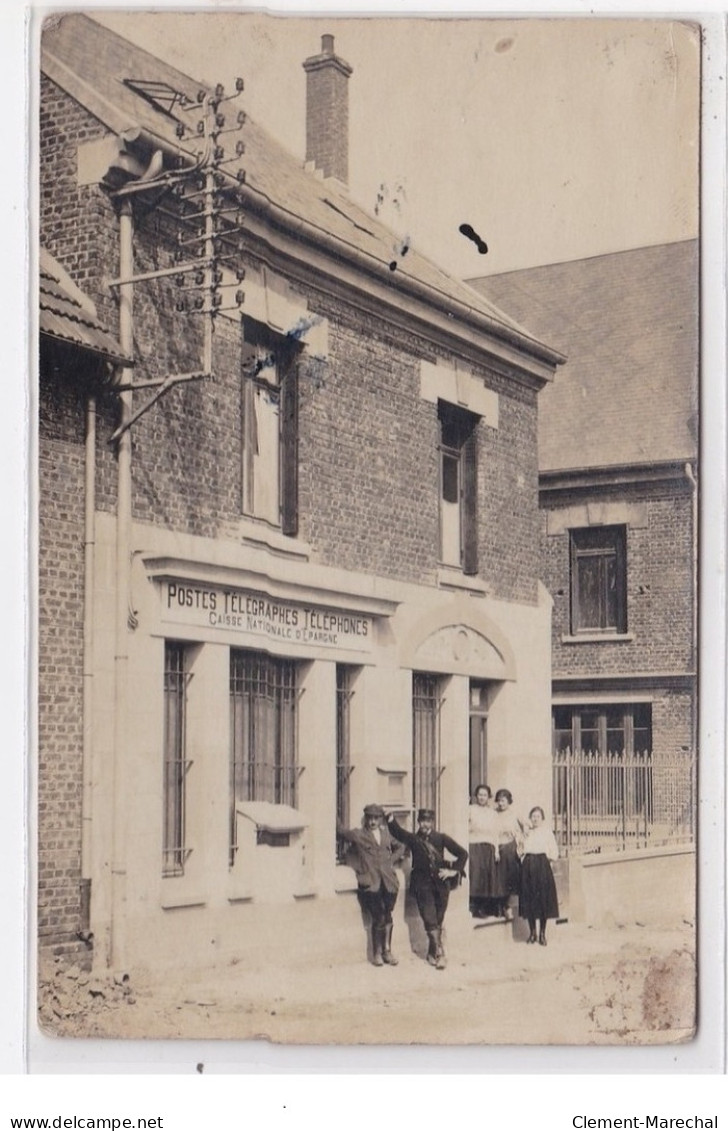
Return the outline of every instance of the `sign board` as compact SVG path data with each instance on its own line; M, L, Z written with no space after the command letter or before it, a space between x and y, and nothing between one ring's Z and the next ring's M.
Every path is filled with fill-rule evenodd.
M372 617L355 612L327 609L312 605L292 603L249 591L178 581L167 580L161 585L162 619L173 624L215 629L264 640L305 644L351 651L371 652L373 640Z

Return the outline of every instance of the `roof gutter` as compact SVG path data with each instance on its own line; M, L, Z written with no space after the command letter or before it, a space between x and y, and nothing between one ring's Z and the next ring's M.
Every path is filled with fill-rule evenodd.
M440 310L450 317L455 317L486 333L517 348L541 362L553 367L565 363L566 356L525 335L521 334L495 319L401 272L397 276L397 286L418 299ZM236 186L243 196L247 196L250 202L260 214L288 232L298 241L304 240L314 245L323 246L332 257L346 259L360 270L384 279L389 289L396 292L387 263L333 236L325 230L289 212L252 187Z
M384 280L388 288L394 292L400 288L451 317L457 318L520 350L541 362L553 367L565 363L566 356L471 307L401 272L397 275L397 285L393 283L388 264L332 235L325 229L313 224L272 201L270 197L247 184L240 184L231 173L223 173L230 186L257 214L288 233L297 242L305 242L325 249L333 258L346 259L359 270ZM125 130L120 136L125 144L160 150L168 157L183 158L191 167L194 163L188 151L144 127L137 127Z

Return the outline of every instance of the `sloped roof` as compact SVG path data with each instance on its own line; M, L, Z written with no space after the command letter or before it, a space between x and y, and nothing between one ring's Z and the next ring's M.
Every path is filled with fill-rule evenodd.
M120 345L99 320L93 302L73 282L66 272L49 252L41 248L39 267L39 330L41 334L81 348L112 362L129 363Z
M698 243L693 239L474 279L470 284L496 303L502 304L568 356L554 383L544 389L539 398L539 464L542 471L693 459L697 446L698 356Z
M342 249L349 248L365 256L394 289L411 281L425 288L431 294L488 319L493 333L552 363L562 360L483 295L446 273L411 247L394 272L388 271L398 239L385 225L355 204L335 180L325 180L307 170L255 122L248 118L243 133L247 150L240 163L246 171L246 188L281 208L294 219L301 219L324 236L332 236ZM174 106L165 114L123 81L163 83L194 101L204 85L81 14L73 13L48 19L43 31L41 69L115 133L139 126L177 147L181 144L174 133L178 120L189 126L193 116ZM235 164L227 166L234 174Z

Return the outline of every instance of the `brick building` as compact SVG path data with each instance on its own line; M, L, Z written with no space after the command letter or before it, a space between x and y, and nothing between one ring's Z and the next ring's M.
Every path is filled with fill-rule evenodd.
M336 820L357 823L363 803L378 799L408 817L415 805L430 804L453 835L466 840L468 793L474 778L510 787L520 808L550 798L550 598L540 583L536 402L562 359L487 300L410 249L398 256L392 233L350 201L346 187L348 67L328 37L307 61L307 168L303 168L220 91L209 90L80 14L47 20L42 38L40 238L119 338L114 375L40 372L41 449L40 832L39 914L44 947L88 946L101 965L208 962L252 948L290 946L291 931L314 945L325 905L329 924L351 924L353 875L337 858ZM94 404L95 438L87 442L88 400ZM54 573L60 547L69 563Z
M79 949L79 934L88 934L88 887L81 884L82 829L88 792L84 788L84 759L90 748L84 725L84 699L90 688L84 676L84 635L86 627L86 567L90 560L89 543L94 486L86 480L87 446L94 443L97 395L108 383L114 366L126 360L123 351L99 320L94 306L53 257L41 248L39 260L39 404L38 489L43 502L39 512L39 589L38 627L40 646L39 697L39 817L42 833L39 848L39 935L42 944L50 940L60 952Z
M552 627L554 754L565 774L565 752L588 752L601 769L582 768L582 842L601 839L597 821L590 830L588 816L596 805L587 774L603 772L607 784L616 755L625 759L613 775L613 798L601 800L609 814L624 817L621 839L653 843L691 837L694 831L694 760L696 736L696 614L698 315L698 242L684 241L514 272L472 282L479 291L528 323L569 355L567 363L540 400L539 441L542 577L554 599ZM615 777L633 775L633 796L627 800ZM576 832L561 814L562 831L567 842Z

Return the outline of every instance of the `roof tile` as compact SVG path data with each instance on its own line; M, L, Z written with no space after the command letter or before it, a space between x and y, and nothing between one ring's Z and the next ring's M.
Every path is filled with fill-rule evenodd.
M541 471L694 458L697 447L698 333L698 243L693 239L474 279L470 284L493 301L504 306L568 357L553 382L539 396L539 460Z
M247 187L340 242L368 256L377 270L386 267L389 284L396 289L400 277L409 278L485 317L538 347L540 343L485 296L445 272L412 248L397 263L397 272L389 272L389 264L397 258L398 236L357 205L333 179L325 180L306 169L250 117L245 126L246 153L243 159ZM177 119L190 125L190 114L174 110L156 108L123 80L163 83L194 101L203 84L105 28L85 15L73 13L47 21L42 38L46 70L77 79L74 94L113 131L136 124L179 146L175 133Z
M47 251L41 249L39 279L39 330L41 334L82 348L113 362L129 363L119 343L108 331L98 318L92 302L71 280L65 271Z

